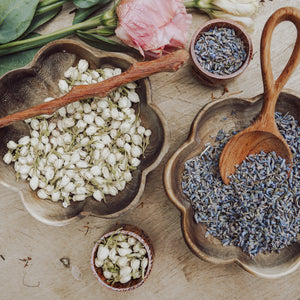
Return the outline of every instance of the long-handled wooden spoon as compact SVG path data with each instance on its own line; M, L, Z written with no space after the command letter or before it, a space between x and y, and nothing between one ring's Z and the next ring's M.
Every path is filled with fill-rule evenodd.
M260 113L253 124L235 136L227 143L222 152L219 163L220 174L225 184L229 183L229 175L233 174L237 166L250 154L257 154L263 150L266 153L273 151L278 155L286 160L286 164L292 164L292 155L288 145L276 126L275 119L275 107L280 92L297 66L300 60L300 10L292 7L285 7L276 11L269 19L264 27L261 39L261 65L264 88L264 102ZM287 64L278 78L274 83L274 80L271 65L270 49L272 34L276 26L283 21L291 21L297 27L297 39L291 56Z
M185 62L189 56L188 52L184 50L178 50L172 53L151 61L139 62L134 63L129 69L119 75L110 78L98 83L87 85L74 86L70 92L63 96L49 102L46 102L22 111L0 118L0 128L11 124L15 122L23 120L39 115L47 114L48 115L52 114L60 108L70 103L92 97L94 96L103 97L120 86L133 81L144 78L159 72L173 72L178 70Z

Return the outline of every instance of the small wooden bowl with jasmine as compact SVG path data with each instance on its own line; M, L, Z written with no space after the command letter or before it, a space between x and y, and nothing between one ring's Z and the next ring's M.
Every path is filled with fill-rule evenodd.
M192 37L190 45L190 54L192 61L193 70L195 74L203 84L210 86L226 85L227 82L235 78L245 71L252 57L253 47L251 39L245 28L234 21L221 19L214 19L205 23L197 29Z
M96 243L92 251L91 260L91 267L95 276L100 283L110 289L116 291L129 291L141 286L149 276L152 269L154 255L154 251L152 243L148 235L140 228L134 225L129 224L125 224L102 235Z

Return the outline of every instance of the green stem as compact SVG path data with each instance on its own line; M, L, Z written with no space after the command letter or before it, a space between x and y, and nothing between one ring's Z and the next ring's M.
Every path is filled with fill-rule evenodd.
M47 2L55 2L48 5L38 6L38 7L35 13L35 16L40 15L62 6L64 4L70 1L71 0L67 0L55 1L52 0ZM42 3L45 1L41 2Z
M190 8L197 7L195 3L195 1L186 1L188 2L184 2L185 7Z
M54 4L59 1L61 0L42 0L44 1L40 1L38 5L38 8L44 7L50 5Z
M104 24L109 23L110 19L116 18L114 9L108 11L94 17L88 20L51 33L31 38L23 40L14 41L6 44L0 45L0 56L2 56L38 47L44 45L49 42L57 39L65 37L72 34L77 30L81 30L94 28L101 25L106 25Z

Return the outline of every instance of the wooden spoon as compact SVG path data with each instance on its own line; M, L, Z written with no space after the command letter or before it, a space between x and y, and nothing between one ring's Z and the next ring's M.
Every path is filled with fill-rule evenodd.
M260 113L254 123L244 130L233 137L225 146L220 157L219 166L221 176L225 184L230 183L228 176L234 173L237 165L240 165L243 160L250 154L259 154L262 150L266 153L273 151L278 155L286 160L286 164L292 164L292 154L285 140L278 130L275 121L275 107L280 92L297 66L300 60L300 10L292 7L285 7L276 11L268 20L263 30L261 40L261 66L264 89L264 102ZM271 65L270 49L272 34L276 26L283 21L291 21L297 27L297 39L291 56L287 64L278 78L274 83L274 80Z
M129 69L119 75L110 78L101 82L95 84L74 86L70 92L63 96L49 102L43 103L20 112L19 112L0 118L0 128L9 125L18 121L24 120L36 116L45 114L50 115L60 108L70 103L92 97L96 96L101 97L105 97L106 95L120 86L133 81L144 78L159 72L173 72L178 70L185 62L189 56L188 52L184 50L178 50L174 52L151 61L139 62L134 63Z

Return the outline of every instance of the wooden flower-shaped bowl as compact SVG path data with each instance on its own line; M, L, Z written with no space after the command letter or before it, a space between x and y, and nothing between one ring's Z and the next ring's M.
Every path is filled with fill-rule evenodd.
M145 272L144 276L137 279L132 279L126 283L122 283L118 282L112 283L106 279L101 268L96 267L95 262L99 245L103 240L108 238L113 235L117 232L115 230L108 232L99 238L92 251L91 260L91 266L93 273L99 282L103 285L112 290L122 292L126 291L130 291L137 288L141 286L149 276L152 269L154 256L154 249L151 241L148 235L141 229L134 225L126 224L122 225L117 226L122 230L118 230L118 234L121 234L133 237L143 245L146 251L146 255L148 262Z
M194 212L191 204L183 192L181 186L182 178L184 170L184 163L188 160L200 154L205 148L205 144L212 141L211 136L216 136L219 130L224 129L226 132L232 129L239 131L244 127L249 125L252 120L257 116L261 108L262 104L263 94L251 99L242 99L234 98L223 100L214 101L205 106L197 115L192 125L188 140L175 152L166 165L164 176L164 182L166 191L170 199L181 212L181 217L182 231L186 242L189 247L198 257L209 262L226 264L235 262L254 275L265 278L276 278L290 273L296 269L300 264L300 240L285 248L278 253L259 254L252 258L238 247L232 246L223 246L219 240L211 236L205 237L206 226L202 224L197 224L194 220ZM289 112L296 120L300 121L300 94L286 90L280 94L275 110L284 114Z
M145 152L140 165L132 174L133 178L123 191L114 196L107 196L105 202L98 202L91 197L83 201L73 202L67 208L63 207L61 201L55 202L39 199L36 192L32 191L28 183L21 180L17 181L14 170L13 165L6 165L1 158L0 163L0 183L19 192L23 202L30 214L43 223L59 226L65 225L88 215L93 215L104 218L116 218L133 208L137 205L143 193L145 187L147 174L159 164L168 149L168 132L166 122L163 115L151 99L151 89L149 79L137 80L138 87L136 91L140 97L140 117L142 121L142 125L152 131L149 145ZM48 44L40 50L28 66L7 73L0 78L0 117L20 111L43 102L46 97L60 97L60 91L57 82L64 77L64 73L70 66L76 65L81 58L88 60L90 68L94 69L106 66L118 67L124 70L128 69L135 60L130 56L119 53L110 53L96 50L82 43L70 40L58 40ZM17 140L24 135L28 135L29 131L25 122L19 122L0 129L0 154L2 158L7 151L6 143L10 140Z

